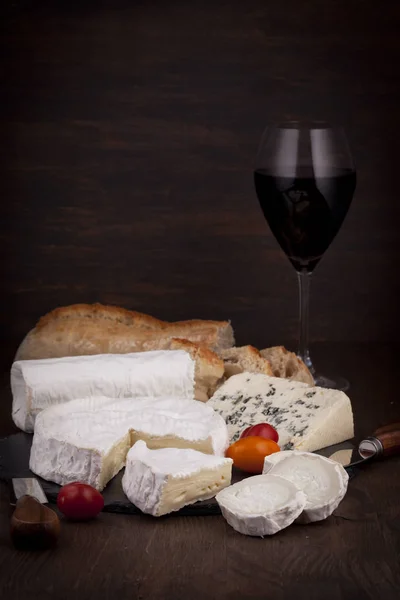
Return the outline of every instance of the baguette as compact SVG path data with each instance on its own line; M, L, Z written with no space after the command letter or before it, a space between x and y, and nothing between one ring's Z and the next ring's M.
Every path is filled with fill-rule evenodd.
M189 320L172 323L159 320L148 315L113 306L78 304L58 308L45 315L26 336L18 348L15 360L23 360L80 355L112 353L125 353L161 349L166 349L173 338L184 339L205 346L211 350L219 350L234 345L234 337L232 327L228 321Z

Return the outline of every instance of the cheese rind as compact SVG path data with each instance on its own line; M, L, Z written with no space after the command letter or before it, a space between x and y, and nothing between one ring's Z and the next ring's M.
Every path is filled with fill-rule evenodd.
M222 417L206 404L193 400L169 398L131 398L112 399L101 396L75 400L45 409L37 416L30 457L30 469L39 476L62 485L77 480L87 483L100 490L104 488L107 483L124 465L129 448L140 439L145 440L150 448L166 447L191 448L210 454L222 456L229 443L226 425Z
M205 454L192 449L184 449L168 448L153 450L148 448L145 442L140 440L128 451L125 470L122 480L122 487L129 500L143 512L156 516L164 515L178 510L187 505L213 497L222 489L231 483L232 459Z
M277 475L256 475L243 480L224 489L216 495L216 499L221 509L222 515L233 528L240 533L253 536L259 536L272 535L293 523L302 512L306 503L306 495L291 482Z
M109 354L22 361L14 362L11 369L11 385L13 397L12 416L15 423L21 430L33 432L36 416L45 408L79 398L103 396L112 398L127 397L171 397L193 399L195 386L194 376L195 363L188 353L182 350L159 351L114 355Z
M344 392L318 387L311 387L304 383L285 380L261 374L242 373L232 377L221 386L208 402L226 421L231 441L236 441L245 427L266 421L277 429L279 436L279 444L282 450L296 449L306 451L314 451L349 439L354 436L354 427L352 410L350 400Z
M266 457L264 461L263 474L279 475L292 482L306 494L306 504L303 511L296 521L299 523L308 523L323 520L333 513L346 494L349 477L343 466L330 459L313 453L297 451L282 451Z

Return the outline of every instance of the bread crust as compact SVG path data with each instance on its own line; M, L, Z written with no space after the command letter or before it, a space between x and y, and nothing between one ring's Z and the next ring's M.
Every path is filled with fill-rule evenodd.
M191 329L203 329L207 330L216 329L231 328L230 321L223 321L192 319L173 322L163 321L155 317L146 314L116 306L97 303L91 304L80 304L58 307L41 317L35 327L35 331L40 331L51 323L57 320L89 319L110 321L120 323L140 329L151 330L166 330L180 327Z
M105 353L123 353L167 348L172 338L186 339L191 342L200 344L212 350L228 347L234 344L233 329L228 321L212 321L195 319L175 322L166 322L145 314L118 307L98 304L77 304L58 308L43 316L23 340L17 351L15 359L19 360Z
M149 329L161 329L169 324L149 315L144 314L113 305L104 305L99 303L89 304L80 303L56 308L40 318L34 329L38 331L56 320L75 319L89 319L113 321L117 323L122 323L128 325L133 325L140 328Z

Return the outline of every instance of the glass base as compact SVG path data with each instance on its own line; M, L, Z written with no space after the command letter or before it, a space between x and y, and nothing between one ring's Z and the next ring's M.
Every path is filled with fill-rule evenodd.
M349 381L342 377L328 377L318 373L313 373L313 377L315 381L315 385L325 388L336 389L341 391L345 391L349 389L350 385Z
M345 391L349 389L350 385L349 381L343 377L331 375L331 376L324 375L320 373L316 370L310 357L309 350L306 350L302 356L299 351L297 355L305 364L314 378L315 384L317 386L330 389L336 389L341 391Z

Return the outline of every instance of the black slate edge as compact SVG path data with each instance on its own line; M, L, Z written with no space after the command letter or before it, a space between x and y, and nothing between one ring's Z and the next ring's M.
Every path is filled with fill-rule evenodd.
M56 504L57 496L61 486L55 483L44 480L33 473L29 470L29 456L33 435L21 432L5 438L0 439L0 479L8 481L15 477L34 477L39 481L50 503ZM109 483L103 491L104 505L103 512L122 514L143 514L125 495L122 488L121 481L124 470L121 470ZM215 499L211 499L198 502L170 514L174 516L201 516L222 514Z
M40 483L50 503L56 504L57 496L61 486L38 477L29 470L29 456L33 435L21 432L5 438L0 439L0 480L9 480L15 477L35 477ZM138 515L143 514L140 510L128 500L123 491L121 481L124 470L121 470L109 483L103 491L104 505L103 512ZM167 516L207 516L220 515L221 513L218 503L214 498L189 505ZM233 469L232 484L248 476ZM346 467L350 479L357 475L358 471L357 467Z

